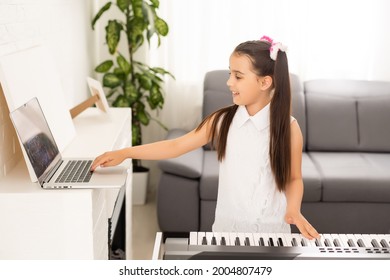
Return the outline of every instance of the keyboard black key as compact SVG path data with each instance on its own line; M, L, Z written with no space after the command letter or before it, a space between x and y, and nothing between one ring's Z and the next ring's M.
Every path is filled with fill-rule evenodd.
M378 248L382 247L378 242L376 239L373 239L371 242L371 243L373 246L374 247Z
M207 240L205 236L202 238L202 245L207 245Z
M259 246L265 246L264 240L263 237L260 237L259 240Z
M278 246L282 247L283 246L284 246L282 239L282 238L279 237L277 241Z
M388 248L390 247L386 240L384 239L383 238L380 242L380 244L383 246L381 247Z
M235 240L235 245L237 246L241 246L239 237L236 237Z
M245 237L245 240L244 245L246 246L250 246L250 242L249 237Z
M347 243L349 246L350 247L356 247L356 246L353 240L352 239L348 239Z
M357 243L359 247L366 247L366 245L365 245L363 240L362 239L358 239Z
M221 240L221 245L224 246L226 245L226 241L225 237L222 237Z
M292 246L297 247L298 247L298 243L295 237L293 238L292 239Z
M274 246L274 242L272 238L270 237L268 241L268 245L273 247Z
M328 247L332 247L332 245L329 239L327 237L324 241L325 246Z
M337 247L341 247L341 243L340 242L337 238L333 240L333 242L336 248Z
M211 240L211 245L216 245L217 244L215 236L213 236Z
M322 247L323 246L320 239L316 239L315 241L315 245L318 247Z

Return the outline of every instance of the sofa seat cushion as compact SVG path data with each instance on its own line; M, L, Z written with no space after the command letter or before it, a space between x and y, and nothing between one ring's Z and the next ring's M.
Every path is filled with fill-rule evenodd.
M302 175L304 187L303 202L317 202L321 201L322 197L322 187L321 183L320 174L309 155L305 151L302 155Z
M217 155L216 151L204 150L204 156L202 176L200 180L200 200L217 200L218 186L219 167L219 163L217 159Z
M323 190L322 200L328 202L390 202L390 153L356 153L328 152L324 153L320 152L310 152L309 154L320 173Z

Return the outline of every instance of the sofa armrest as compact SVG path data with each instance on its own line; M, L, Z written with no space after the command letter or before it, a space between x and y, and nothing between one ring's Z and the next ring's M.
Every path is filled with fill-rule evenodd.
M202 147L201 147L183 155L176 158L169 159L163 160L158 161L158 165L161 170L165 172L185 177L195 179L200 177L202 173L203 165L203 157L204 151ZM168 132L166 139L173 139L182 136L188 132L181 129L173 129Z

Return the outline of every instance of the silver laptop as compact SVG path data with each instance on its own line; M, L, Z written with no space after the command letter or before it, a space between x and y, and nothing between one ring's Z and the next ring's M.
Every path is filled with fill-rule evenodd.
M100 168L91 173L90 168L93 158L84 158L76 159L62 158L37 98L35 97L9 114L20 140L23 145L28 158L42 188L52 189L77 188L121 188L125 183L127 175L127 168L123 166Z

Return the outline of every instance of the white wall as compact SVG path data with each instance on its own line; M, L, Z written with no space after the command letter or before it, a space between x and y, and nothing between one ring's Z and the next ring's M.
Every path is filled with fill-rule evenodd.
M86 83L86 77L92 75L94 53L93 32L90 24L93 14L93 0L0 0L0 59L5 55L26 49L39 44L47 45L57 65L53 71L58 71L64 91L67 105L71 108L86 99L89 95ZM5 175L15 164L21 156L16 137L8 115L9 113L2 93L0 90L0 178ZM23 77L20 77L20 82L23 82Z

